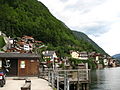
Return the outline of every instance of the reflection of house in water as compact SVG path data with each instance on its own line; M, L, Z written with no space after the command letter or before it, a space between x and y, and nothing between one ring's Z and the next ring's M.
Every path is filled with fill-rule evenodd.
M1 61L6 60L10 60L10 65L11 65L9 69L9 73L7 73L11 76L29 76L38 75L39 71L38 72L39 61L40 60L38 60L40 56L39 56L35 54L29 53L30 54L26 53L0 53L0 60L3 60Z

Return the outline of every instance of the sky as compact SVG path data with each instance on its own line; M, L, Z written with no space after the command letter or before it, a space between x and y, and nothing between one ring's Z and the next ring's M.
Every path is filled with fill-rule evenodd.
M110 55L112 56L113 55L120 53L120 40L119 42L120 36L120 0L38 0L40 1L46 6L55 17L63 22L72 30L74 30L78 31L83 32L86 34L102 48Z

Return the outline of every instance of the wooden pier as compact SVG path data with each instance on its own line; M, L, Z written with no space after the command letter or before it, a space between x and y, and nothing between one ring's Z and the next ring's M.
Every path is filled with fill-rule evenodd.
M47 80L48 78L49 85L53 86L52 87L52 88L56 88L58 90L89 90L90 76L90 69L81 69L73 70L75 69L69 70L53 70L49 69L49 70L45 72L49 74L46 75L48 75Z

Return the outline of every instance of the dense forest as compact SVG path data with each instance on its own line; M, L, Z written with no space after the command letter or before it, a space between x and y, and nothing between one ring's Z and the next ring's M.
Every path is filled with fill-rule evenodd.
M75 50L92 52L93 51L100 52L101 54L101 51L97 50L92 44L83 39L78 39L73 33L64 23L54 17L49 11L45 5L44 5L40 2L36 0L0 0L0 31L4 32L7 36L16 37L20 37L24 35L28 35L32 36L37 40L43 41L48 47L49 50L56 50L59 54L63 56L70 52L68 51L71 50ZM104 53L104 54L106 53L102 50L102 53Z
M105 51L100 47L92 40L85 34L81 32L75 31L73 31L73 34L78 38L76 39L84 41L92 45L97 51L98 52L102 54L105 54Z

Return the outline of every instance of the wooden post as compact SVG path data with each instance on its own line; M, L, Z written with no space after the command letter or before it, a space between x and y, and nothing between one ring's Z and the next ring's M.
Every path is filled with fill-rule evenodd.
M54 70L52 73L52 88L54 88Z
M79 73L81 72L77 71L77 76L78 80L77 85L77 90L80 90L79 84L80 86L79 82L79 78L80 74Z
M67 90L67 79L66 81L67 75L67 71L64 71L64 90Z
M57 90L59 90L59 74L57 74Z
M50 81L51 83L50 79L51 81L50 73L50 69L48 72L48 81L50 86Z
M70 87L69 83L69 80L67 80L67 90L69 90L69 85Z

